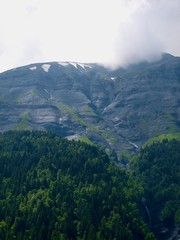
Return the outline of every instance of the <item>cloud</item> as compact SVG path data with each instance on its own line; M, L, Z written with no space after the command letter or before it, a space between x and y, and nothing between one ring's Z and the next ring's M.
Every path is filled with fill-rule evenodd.
M160 58L162 52L166 51L176 55L176 54L180 54L180 44L179 46L180 38L180 11L180 0L129 0L126 5L127 11L129 15L125 20L120 23L119 28L119 32L118 36L114 45L114 54L113 58L109 64L114 67L123 66L144 61L153 61Z
M75 0L18 0L14 1L10 0L0 0L0 71L35 62L62 61L97 62L105 63L114 67L121 66L146 60L151 61L159 57L160 52L165 51L176 55L180 55L180 25L180 13L179 15L180 4L180 0Z

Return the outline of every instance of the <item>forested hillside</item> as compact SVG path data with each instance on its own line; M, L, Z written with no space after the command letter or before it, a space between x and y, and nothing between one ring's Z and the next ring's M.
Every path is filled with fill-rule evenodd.
M88 240L134 240L175 239L170 236L178 236L179 232L180 214L179 208L180 204L180 141L174 139L145 145L137 155L133 157L127 169L122 169L117 161L109 158L103 149L77 141L70 141L53 134L43 132L11 131L0 135L0 239L5 240L17 239L22 240L32 239L37 240L81 239Z
M154 239L153 234L148 230L147 226L141 219L137 206L137 196L141 194L140 189L132 183L128 182L128 176L125 171L120 168L117 163L110 160L104 151L93 146L78 142L65 140L57 136L42 132L8 132L0 135L0 213L0 239L23 239L44 240L49 239L53 240L60 239L120 239L124 240L133 239ZM133 194L136 190L136 196Z
M165 239L174 231L176 235L180 229L180 141L175 139L170 140L165 139L160 142L155 142L149 145L145 145L145 146L138 155L136 155L131 163L131 168L133 179L138 181L138 184L142 185L144 190L144 195L142 201L147 210L145 217L150 227L157 235L158 239Z

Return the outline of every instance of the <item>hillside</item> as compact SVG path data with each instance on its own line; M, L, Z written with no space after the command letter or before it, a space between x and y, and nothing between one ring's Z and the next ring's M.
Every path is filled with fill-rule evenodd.
M71 141L61 138L57 135L44 132L13 131L0 134L0 232L1 239L15 239L24 240L28 239L41 240L73 239L106 240L151 240L156 239L161 240L178 239L180 232L180 213L179 208L180 202L180 178L179 174L180 164L180 141L175 139L166 139L146 146L131 159L129 168L123 170L116 161L108 157L104 150L78 141Z
M179 210L180 202L180 140L176 139L165 139L159 138L159 141L155 141L150 144L146 144L143 148L131 161L130 167L133 180L136 179L139 184L143 186L144 190L142 201L147 210L145 218L150 227L156 234L158 239L167 239L171 240L175 239L179 239L180 235L180 208Z
M141 218L137 205L138 198L133 195L136 189L136 195L141 193L135 183L128 183L128 176L125 171L121 169L117 163L109 159L104 151L88 144L62 139L56 135L40 132L8 132L4 134L0 134L0 170L0 236L1 240L10 239L27 240L25 239L42 240L74 239L101 240L119 239L126 240L151 240L155 238Z
M10 70L0 74L0 131L3 132L9 130L44 130L53 132L70 139L80 139L94 142L103 146L108 149L114 149L119 156L119 150L134 152L145 143L148 139L161 134L172 133L180 131L180 58L165 53L160 61L152 63L144 63L136 65L132 65L125 69L112 70L96 64L87 64L68 62L64 62L38 63Z

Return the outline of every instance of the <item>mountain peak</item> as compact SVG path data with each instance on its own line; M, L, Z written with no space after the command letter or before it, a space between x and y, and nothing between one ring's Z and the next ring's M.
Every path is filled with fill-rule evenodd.
M41 67L45 72L49 72L50 69L52 65L56 65L54 64L64 67L71 67L75 68L79 70L85 70L90 69L93 67L91 66L93 65L89 64L74 62L51 62L49 63L43 63L41 66ZM37 70L37 64L34 64L30 66L29 69L33 71Z
M56 62L36 63L8 71L0 74L0 131L6 131L12 129L27 129L31 130L35 129L55 132L60 135L69 138L87 139L102 145L108 149L113 149L117 152L121 149L131 151L136 151L145 141L154 136L180 130L180 108L179 104L180 98L180 71L180 59L167 54L164 56L170 60L163 59L156 63L151 63L141 64L124 69L120 68L116 70L112 70L96 64L81 63L75 62Z

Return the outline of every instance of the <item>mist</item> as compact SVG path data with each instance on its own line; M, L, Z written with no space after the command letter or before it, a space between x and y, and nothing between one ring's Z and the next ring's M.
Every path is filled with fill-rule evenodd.
M18 0L14 1L10 0L0 0L0 72L12 68L37 62L64 61L73 61L85 63L95 62L104 64L114 68L144 61L155 61L160 58L163 51L180 57L180 0L75 0L25 0Z
M132 1L127 1L126 6L129 16L119 24L118 35L114 43L113 57L109 63L110 66L115 68L121 66L128 66L129 64L133 64L145 61L150 62L155 61L160 59L163 52L168 52L175 55L180 55L180 11L180 0L148 0L144 1L138 0L130 0Z

